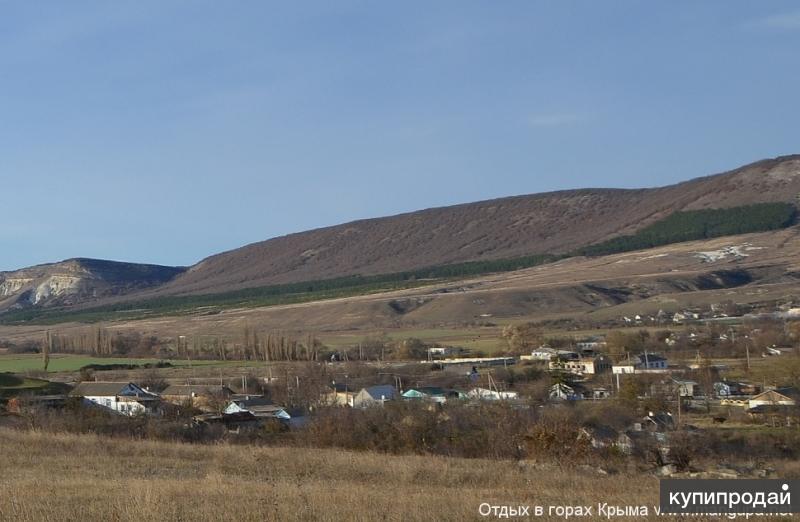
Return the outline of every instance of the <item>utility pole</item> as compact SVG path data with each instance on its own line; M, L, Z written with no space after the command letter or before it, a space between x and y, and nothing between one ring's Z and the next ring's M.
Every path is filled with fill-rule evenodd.
M747 371L749 372L751 368L750 365L750 359L749 342L749 338L745 343L746 351Z

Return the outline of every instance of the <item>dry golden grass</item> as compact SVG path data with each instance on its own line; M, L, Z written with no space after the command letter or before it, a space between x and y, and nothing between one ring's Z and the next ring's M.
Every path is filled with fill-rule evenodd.
M20 521L106 520L111 521L178 520L462 520L479 519L478 507L481 502L504 504L588 504L612 499L621 505L657 501L657 480L650 477L604 477L591 473L519 465L515 463L433 457L400 457L342 451L221 445L203 446L0 429L0 519Z
M481 502L511 505L595 505L600 502L628 505L652 505L657 501L658 481L650 475L602 476L594 472L503 462L432 457L402 457L340 451L222 445L208 446L105 438L91 435L54 434L0 428L0 521L192 521L215 520L257 521L272 520L487 520L477 513Z

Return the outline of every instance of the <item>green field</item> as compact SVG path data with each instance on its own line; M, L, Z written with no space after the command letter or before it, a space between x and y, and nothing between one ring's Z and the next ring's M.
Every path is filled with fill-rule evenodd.
M32 378L21 375L0 372L0 401L19 394L23 394L32 393L41 395L44 394L60 394L65 392L68 387L61 383L52 382L42 379Z
M85 366L93 364L107 365L114 364L130 364L134 365L157 364L161 359L151 358L134 358L100 357L60 354L55 354L50 357L48 372L68 372L77 371ZM0 372L17 372L38 371L42 370L42 357L37 354L6 354L0 356ZM263 365L263 362L253 361L229 361L207 360L190 361L184 360L167 360L174 366L210 367L243 366L256 366Z
M0 372L0 389L7 390L16 390L42 388L49 384L48 381L41 379L30 378L22 376L18 376L10 373L4 373Z
M352 348L369 339L383 337L393 341L414 338L430 344L441 344L447 346L455 346L485 351L495 351L502 343L500 329L496 327L468 327L466 328L406 328L394 330L374 331L328 333L319 335L318 339L325 345L334 349Z

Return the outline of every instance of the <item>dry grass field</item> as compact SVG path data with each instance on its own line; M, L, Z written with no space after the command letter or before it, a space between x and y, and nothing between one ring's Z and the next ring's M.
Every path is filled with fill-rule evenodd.
M602 476L590 472L493 461L411 456L402 457L340 451L222 445L207 446L20 431L0 427L0 520L22 521L102 520L106 521L293 520L479 520L478 507L481 502L514 505L573 505L612 501L621 505L653 504L657 498L658 480L649 476Z
M416 456L398 456L330 450L221 445L197 445L105 438L92 435L68 435L0 428L0 520L26 522L75 520L86 521L203 521L207 520L280 521L467 520L495 519L478 515L481 502L499 505L594 505L595 515L581 520L597 520L597 502L608 502L614 505L648 505L652 520L671 520L668 516L655 517L652 508L658 496L658 480L651 475L637 473L603 476L591 470L562 468L542 464ZM564 520L545 515L536 520Z

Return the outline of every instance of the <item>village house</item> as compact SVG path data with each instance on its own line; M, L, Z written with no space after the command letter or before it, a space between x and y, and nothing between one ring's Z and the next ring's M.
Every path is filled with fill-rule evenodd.
M800 424L800 408L797 407L800 400L800 389L787 387L785 388L779 388L769 389L752 397L749 402L747 411L748 415L755 419L762 421L774 427L783 425L790 427Z
M672 431L676 428L676 423L672 414L668 412L649 412L648 415L643 418L641 424L634 424L634 430L656 432L660 433Z
M678 395L678 396L683 397L692 398L701 394L697 382L689 380L683 380L673 379L672 382L674 388Z
M358 408L364 408L377 405L382 405L387 401L395 400L396 396L396 391L394 387L390 385L377 385L363 388L353 397L352 406Z
M548 368L552 371L564 371L570 373L581 375L586 374L599 374L611 370L612 366L611 360L606 355L598 355L593 357L581 357L576 360L563 360L561 359L550 361Z
M405 391L402 395L403 399L408 400L425 400L437 403L444 403L450 400L467 397L460 392L454 390L450 390L438 387L417 387Z
M352 407L354 404L354 400L357 392L354 386L343 383L338 383L334 382L331 386L331 391L327 394L326 394L324 399L326 404L334 406L348 406Z
M455 355L459 355L466 352L463 348L447 346L442 347L430 347L426 350L430 358L440 358L449 357Z
M199 410L208 412L217 411L229 401L235 394L229 387L218 385L170 385L160 394L164 400L177 405L188 405Z
M612 373L617 374L632 374L642 372L652 372L656 373L666 371L668 367L667 359L659 355L646 352L640 355L635 355L623 361L612 365Z
M581 352L597 352L605 348L607 344L602 338L590 338L576 342L576 349Z
M748 406L751 410L760 406L796 406L800 396L800 390L792 387L787 387L783 388L776 388L767 390L752 397L748 402Z
M524 355L519 358L522 360L529 360L550 361L556 358L563 360L576 360L581 356L575 351L557 349L544 345L532 351L530 355Z
M556 383L550 387L548 395L550 400L555 401L565 401L580 400L583 398L582 394L575 387L562 383Z
M689 380L681 379L666 378L658 382L652 383L650 387L650 393L653 395L664 395L672 397L677 396L684 398L692 398L700 394L700 390L697 382Z
M609 388L602 386L589 386L583 393L583 398L590 400L602 400L610 398L612 394L611 390Z
M636 369L635 365L631 362L626 360L627 361L612 364L612 374L632 374L636 373Z
M645 352L644 354L637 355L632 358L632 361L637 369L646 370L662 370L668 368L668 363L666 358L659 355Z
M222 413L229 415L248 413L259 419L274 418L287 421L293 418L286 409L281 406L276 405L264 397L252 396L247 396L243 398L236 398L230 401Z
M688 321L700 319L700 315L697 311L685 310L684 311L678 312L674 314L672 319L674 323L678 324L682 324Z
M99 406L118 413L130 416L147 413L154 413L161 402L160 396L144 389L133 383L127 382L81 382L69 393L69 397L77 397L82 399L84 403Z
M500 400L510 400L519 399L519 393L511 391L500 391L477 387L471 390L466 395L471 399L493 401Z
M722 399L749 399L750 396L760 393L760 386L748 383L736 382L722 381L714 383L714 392L717 398Z

